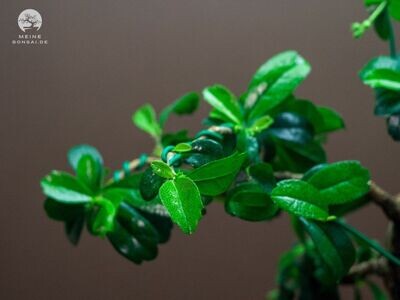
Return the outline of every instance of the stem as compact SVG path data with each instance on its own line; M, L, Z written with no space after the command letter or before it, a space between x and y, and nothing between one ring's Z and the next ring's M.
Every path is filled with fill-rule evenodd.
M387 14L387 18L389 27L389 42L390 54L392 58L396 58L397 56L396 43L395 38L395 34L392 22L390 19L390 17L388 15L388 9L387 11L386 9L385 14Z
M365 235L350 225L342 221L337 220L339 221L334 221L341 226L350 233L355 236L367 243L369 246L385 257L393 263L399 266L400 266L400 259L397 257L393 255L385 249L378 243L377 242L370 239Z
M385 1L381 3L371 14L364 22L368 23L369 25L370 26L375 20L383 11L386 7L387 6L387 2Z

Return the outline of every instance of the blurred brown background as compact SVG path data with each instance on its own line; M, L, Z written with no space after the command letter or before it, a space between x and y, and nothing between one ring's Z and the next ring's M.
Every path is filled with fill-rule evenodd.
M348 129L331 137L327 147L330 160L358 159L371 170L374 179L392 192L399 191L400 145L393 143L386 134L384 120L373 117L373 97L371 91L360 83L356 73L369 58L387 52L387 47L370 32L361 41L354 41L349 32L350 22L366 17L361 0L322 1L318 0L230 0L214 0L192 1L187 0L47 1L0 1L0 84L1 194L0 299L262 299L266 291L273 287L276 265L280 252L289 248L294 241L286 217L267 223L248 223L228 216L218 204L212 205L195 236L185 236L175 228L171 241L160 248L159 256L155 261L136 266L123 259L105 242L85 234L79 246L75 249L66 241L61 224L47 219L42 208L43 198L39 185L39 179L53 168L67 169L65 153L71 145L84 142L99 147L110 167L117 168L124 161L150 149L152 143L148 137L133 127L130 118L132 112L143 103L151 102L158 110L187 91L200 90L211 83L223 83L239 94L257 67L273 54L286 49L296 49L313 65L313 72L296 94L321 104L332 106L344 116ZM42 14L43 24L40 32L50 43L45 46L15 46L10 43L20 32L17 23L18 14L25 8L34 8ZM374 237L383 239L387 223L380 211L371 206L351 218L352 223ZM201 110L194 119L173 119L172 129L190 126L193 131L200 129L199 123L209 108L204 102Z

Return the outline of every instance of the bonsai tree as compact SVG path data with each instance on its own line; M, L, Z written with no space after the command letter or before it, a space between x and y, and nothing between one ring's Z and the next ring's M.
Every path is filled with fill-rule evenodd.
M53 171L42 179L41 184L45 197L44 207L49 217L64 223L67 237L71 243L77 245L84 225L92 235L106 238L117 252L133 263L139 264L156 258L159 244L167 243L174 224L187 234L194 234L210 202L219 202L231 216L250 222L264 223L283 214L288 214L298 241L282 255L278 265L277 288L268 294L269 299L340 299L340 285L352 285L357 299L361 298L360 289L364 286L369 287L375 299L384 299L389 295L394 299L400 299L400 197L389 194L371 180L369 171L356 160L327 163L324 145L330 134L345 127L343 120L335 110L317 105L296 95L295 91L311 71L310 64L295 51L285 51L274 56L261 65L250 80L247 91L237 97L225 86L218 84L204 88L201 95L195 92L185 94L157 114L150 104L143 105L132 116L133 123L151 136L154 141L154 149L122 164L122 169L111 173L106 167L99 151L90 145L78 145L69 150L67 157L74 175L61 171ZM351 25L355 38L361 37L369 28L374 27L379 37L390 44L390 56L381 56L370 61L360 72L361 80L375 90L375 114L386 118L389 133L396 141L400 140L400 61L397 55L391 19L400 20L400 0L364 0L369 16L365 21ZM369 203L376 203L390 221L390 245L387 249L346 222L346 216ZM175 132L166 132L166 124L171 114L182 115L195 113L202 97L211 107L210 114L203 120L204 129L191 137L185 129ZM370 275L381 277L388 291L383 291Z

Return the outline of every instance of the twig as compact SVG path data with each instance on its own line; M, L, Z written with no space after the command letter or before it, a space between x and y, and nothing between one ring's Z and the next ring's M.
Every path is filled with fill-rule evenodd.
M385 278L389 275L389 269L387 260L383 257L378 257L380 258L375 258L352 266L349 272L342 280L342 284L351 284L355 283L359 279L365 278L371 275L376 275Z

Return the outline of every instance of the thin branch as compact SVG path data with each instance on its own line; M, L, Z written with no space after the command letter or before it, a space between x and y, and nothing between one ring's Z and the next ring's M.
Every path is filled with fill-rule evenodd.
M375 258L352 266L349 272L342 280L342 284L354 284L357 280L365 278L369 276L374 275L385 278L389 275L389 269L387 260L383 257L378 257L380 258Z

